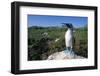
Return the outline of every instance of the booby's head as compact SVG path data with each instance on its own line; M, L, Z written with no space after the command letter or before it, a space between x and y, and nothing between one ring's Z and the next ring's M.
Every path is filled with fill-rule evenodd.
M73 29L73 25L71 24L66 24L67 28L69 29Z
M63 25L69 29L73 30L73 25L70 23L62 23Z

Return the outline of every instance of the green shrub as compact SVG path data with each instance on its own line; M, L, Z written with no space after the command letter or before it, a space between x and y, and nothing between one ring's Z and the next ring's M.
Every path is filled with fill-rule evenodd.
M56 27L58 28L41 28L43 29L39 28L28 28L28 60L42 60L47 59L48 56L56 52L58 52L62 51L66 49L65 44L65 32L68 30L65 28L60 28ZM82 56L84 57L88 57L88 53L87 46L88 48L87 43L88 45L87 40L87 28L80 28L75 30L77 31L74 33L75 40L74 49L77 54ZM59 39L56 43L55 40L58 38ZM43 33L48 33L45 35L43 35Z

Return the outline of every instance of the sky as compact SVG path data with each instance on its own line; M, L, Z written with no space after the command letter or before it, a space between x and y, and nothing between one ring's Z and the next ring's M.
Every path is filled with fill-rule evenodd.
M70 16L57 16L43 15L28 15L28 27L35 26L40 26L44 27L53 26L61 26L62 24L60 23L72 23L74 27L83 27L87 25L88 23L88 18L86 17Z

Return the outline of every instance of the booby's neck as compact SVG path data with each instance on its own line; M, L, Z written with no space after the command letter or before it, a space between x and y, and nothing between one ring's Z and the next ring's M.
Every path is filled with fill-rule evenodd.
M72 35L73 34L73 30L69 28L68 29L66 32L67 35Z
M72 31L74 30L70 28L69 27L67 31Z

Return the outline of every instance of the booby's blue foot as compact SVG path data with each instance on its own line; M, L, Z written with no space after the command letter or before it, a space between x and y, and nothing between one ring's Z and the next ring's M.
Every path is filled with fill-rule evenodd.
M64 49L64 51L67 57L72 58L73 58L75 54L73 49L68 49L67 47L65 51Z
M69 50L68 49L67 47L64 51L66 55L66 52L67 54Z
M68 48L67 47L64 51L66 55L70 52L70 49Z

